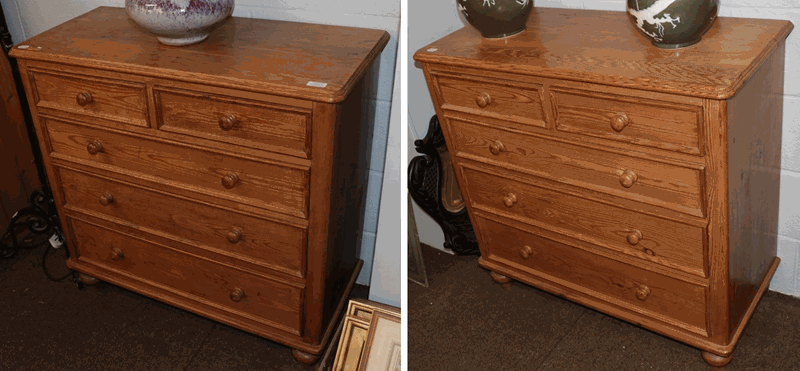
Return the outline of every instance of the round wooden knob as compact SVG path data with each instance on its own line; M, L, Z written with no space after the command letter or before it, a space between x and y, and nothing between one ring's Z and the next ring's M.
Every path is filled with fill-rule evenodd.
M499 141L496 141L489 146L490 152L494 155L498 155L505 150L505 146Z
M633 230L627 237L627 241L632 245L637 245L642 238L642 233L638 230Z
M623 130L630 122L630 120L625 113L617 113L611 118L610 122L611 126L614 131L619 132Z
M86 92L79 92L76 97L76 101L80 106L84 106L93 102L93 98L91 94L92 93Z
M238 243L243 237L243 236L242 232L238 229L235 228L230 231L229 231L227 235L227 239L229 243L234 244Z
M107 206L113 203L115 201L114 200L113 196L109 193L104 193L99 199L100 204L104 206Z
M517 202L517 198L515 194L511 193L507 193L509 194L503 199L505 206L510 208L511 207Z
M235 302L240 302L242 298L243 298L245 294L243 290L239 288L235 288L230 294L230 299Z
M626 169L620 177L620 183L621 183L623 187L628 188L632 187L632 185L634 185L638 179L638 177L635 172Z
M103 151L103 147L101 142L97 140L94 140L87 144L87 152L92 155L95 155Z
M528 259L532 253L532 250L530 246L525 245L521 250L520 248L519 254L522 259Z
M122 260L126 257L125 256L124 252L120 249L118 248L114 248L110 254L110 258L113 260L118 261Z
M237 120L236 116L231 114L232 115L228 115L222 116L219 120L219 125L222 130L227 131L231 129L238 123L238 118Z
M637 289L636 294L636 296L639 300L644 301L647 299L651 291L650 290L646 285L642 285Z
M476 96L476 101L477 105L481 108L484 108L490 104L492 100L491 96L487 93L483 92Z
M222 184L225 188L230 189L231 189L238 183L239 179L238 175L234 173L230 173L232 174L227 175L222 178Z

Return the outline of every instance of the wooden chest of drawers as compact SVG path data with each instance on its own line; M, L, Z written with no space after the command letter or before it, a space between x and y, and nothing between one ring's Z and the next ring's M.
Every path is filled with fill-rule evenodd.
M788 21L719 18L700 44L682 49L664 50L653 47L620 12L535 8L525 33L506 39L488 40L471 28L462 29L417 51L414 58L421 63L481 248L480 265L492 271L492 278L507 287L514 278L700 348L707 363L725 365L780 261L776 256L785 39L794 26Z
M358 259L356 239L370 144L361 106L367 86L365 77L389 38L383 31L237 18L231 18L202 43L185 47L168 47L131 26L122 8L99 8L16 46L10 54L18 58L48 174L72 255L68 265L81 273L86 284L104 280L287 345L299 361L312 362L331 338L333 319L341 312L363 262Z

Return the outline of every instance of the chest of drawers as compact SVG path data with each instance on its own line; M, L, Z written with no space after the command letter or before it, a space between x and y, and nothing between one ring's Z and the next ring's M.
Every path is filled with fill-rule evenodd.
M331 339L333 319L342 311L363 262L358 259L357 242L369 149L368 127L360 105L369 87L365 78L389 38L385 31L238 18L230 18L203 43L184 47L161 46L154 37L132 27L123 9L102 7L49 30L15 47L10 54L18 59L49 178L71 254L68 266L80 272L86 284L103 280L290 346L297 361L312 362Z
M704 360L713 365L725 365L780 261L776 256L785 39L794 27L789 21L719 18L700 44L678 50L658 50L636 31L623 12L535 8L525 33L507 39L487 40L470 28L461 29L419 50L414 58L421 63L481 248L480 264L491 271L494 280L506 286L516 279L702 349Z

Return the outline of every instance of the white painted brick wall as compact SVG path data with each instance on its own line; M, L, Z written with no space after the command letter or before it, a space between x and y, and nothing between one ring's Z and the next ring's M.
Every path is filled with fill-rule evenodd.
M234 16L381 29L389 32L391 39L381 55L372 79L377 79L376 87L366 94L365 102L369 119L373 124L372 158L369 169L365 169L363 175L369 179L366 192L366 213L362 230L353 232L361 235L361 258L365 263L357 282L365 285L369 284L372 270L381 187L383 179L394 78L397 69L396 60L400 18L400 1L348 0L333 1L329 0L236 0ZM124 0L85 0L81 1L53 0L0 0L4 10L14 42L18 43L99 6L124 7Z
M796 28L787 40L785 71L781 186L779 220L779 236L778 255L781 259L781 263L771 284L770 290L800 297L800 190L800 125L800 0L721 0L720 16L732 17L776 19L790 20ZM441 6L431 10L421 5L429 3L421 0L409 0L409 11L413 19L427 17L420 12L437 12L440 23L427 26L427 35L425 27L413 33L409 29L409 53L411 54L426 44L447 34L452 28L464 23ZM417 67L409 71L409 117L413 117L414 122L410 124L410 137L417 139L424 136L428 119L433 113L432 103L422 103L423 97L428 97L421 72ZM535 7L573 8L624 11L626 0L535 0ZM430 241L421 233L421 241L441 246L434 234ZM431 220L417 214L418 224ZM446 2L448 7L455 7L453 0ZM415 154L409 151L409 159ZM415 11L414 3L419 5ZM419 24L413 21L409 24Z

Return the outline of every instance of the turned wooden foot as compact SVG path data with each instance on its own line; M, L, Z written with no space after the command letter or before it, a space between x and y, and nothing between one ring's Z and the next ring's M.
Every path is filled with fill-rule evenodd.
M509 278L503 275L493 272L491 272L491 278L503 288L506 289L510 288L513 284L513 281Z
M728 364L732 359L732 355L725 357L720 356L709 352L703 351L702 356L706 363L712 366L717 367L722 367Z
M83 273L79 273L79 277L81 281L83 284L92 286L97 284L101 281L100 280L94 277L87 275Z
M314 363L319 359L319 355L314 355L301 351L297 349L293 349L292 354L294 358L297 362L305 364L310 365Z

